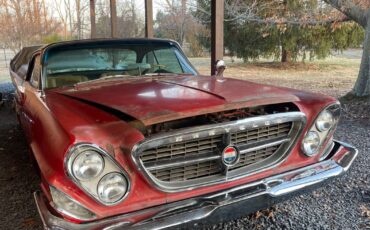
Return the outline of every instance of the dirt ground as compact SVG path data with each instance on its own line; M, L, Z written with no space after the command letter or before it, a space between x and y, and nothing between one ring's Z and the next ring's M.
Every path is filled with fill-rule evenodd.
M0 212L0 229L41 229L41 224L33 199L32 191L39 190L39 179L29 159L27 144L15 118L13 110L9 104L7 104L0 109L0 195L1 199Z
M206 227L208 229L356 229L370 229L370 177L368 171L370 167L370 123L367 117L351 116L344 116L336 134L337 138L343 141L348 141L359 148L360 154L349 174L312 193L298 197L280 204L273 208L256 213L237 220ZM27 146L22 133L18 126L10 104L0 107L0 195L1 199L0 212L0 229L41 229L41 225L31 193L39 189L39 180L29 160ZM294 65L267 64L263 62L255 64L245 64L240 62L232 63L231 60L227 60L229 66L225 75L258 82L291 87L328 94L338 98L350 90L356 78L359 64L359 58L337 57L323 62L319 61L304 65L300 64ZM200 71L205 74L209 71L207 59L192 59Z

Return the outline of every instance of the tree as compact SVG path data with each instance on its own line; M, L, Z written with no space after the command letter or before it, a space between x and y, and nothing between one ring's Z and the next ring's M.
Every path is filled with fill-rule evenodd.
M182 46L184 42L185 38L185 34L189 31L189 23L186 21L191 20L191 16L187 10L187 0L166 0L159 3L162 10L157 13L156 22L158 26L159 33L164 33L166 37L176 40Z
M139 37L143 37L145 33L145 29L144 14L141 14L137 5L137 1L133 0L126 0L124 1L119 1L117 4L117 19L118 37L122 38ZM97 1L96 6L97 13L96 16L96 29L97 37L110 37L111 29L110 14L110 10L109 6L106 1Z
M360 25L365 29L365 38L363 44L363 53L360 68L359 74L353 89L351 93L356 96L370 96L370 56L369 58L370 52L370 2L367 0L331 0L323 0L334 7L351 19L356 22Z
M20 49L25 46L42 43L43 38L49 34L57 32L59 28L59 24L48 12L44 1L36 0L0 0L0 41L7 47L15 51Z
M184 0L165 0L158 4L161 9L157 12L155 24L156 24L155 35L156 37L165 38L169 38L177 41L184 48L185 52L190 51L187 55L196 56L200 56L203 52L203 48L197 39L197 35L201 34L204 30L204 26L199 23L197 23L189 8L192 1Z
M280 1L270 0L225 0L225 47L230 53L244 59L245 61L257 59L263 57L273 57L279 59L283 62L288 62L295 61L299 58L305 59L324 58L330 54L332 49L341 50L353 46L359 46L363 33L362 28L353 23L349 22L347 18L340 14L333 12L332 8L321 4L316 0L284 0ZM209 28L210 22L210 3L206 0L198 0L194 14L197 19ZM209 38L201 40L208 42Z

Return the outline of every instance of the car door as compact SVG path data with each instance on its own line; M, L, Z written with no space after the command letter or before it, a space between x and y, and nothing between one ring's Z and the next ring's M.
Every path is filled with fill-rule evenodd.
M23 90L20 103L21 104L20 109L20 121L23 128L26 136L29 142L31 143L37 131L36 127L39 122L39 114L38 110L40 109L41 101L41 68L40 55L36 54L31 61L29 67L26 79L23 84Z

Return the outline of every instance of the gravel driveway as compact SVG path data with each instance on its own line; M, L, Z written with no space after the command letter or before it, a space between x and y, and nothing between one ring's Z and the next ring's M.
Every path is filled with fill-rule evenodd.
M326 186L318 189L311 193L303 195L279 204L269 210L265 210L241 219L224 223L207 228L210 229L300 229L304 230L331 229L344 229L348 230L365 229L370 229L370 176L369 172L370 166L370 123L367 121L353 121L343 120L339 126L336 135L337 140L349 142L359 149L359 155L348 174L331 182Z
M267 210L264 210L237 220L206 227L206 229L312 229L370 229L370 176L368 172L370 164L370 121L362 119L348 120L343 119L336 134L337 139L351 143L359 149L360 153L352 168L348 174L309 194L303 195L277 205ZM39 189L39 180L28 158L27 146L21 131L18 127L10 105L0 107L0 160L0 195L1 199L0 214L0 229L41 229L41 225L32 196L32 192Z

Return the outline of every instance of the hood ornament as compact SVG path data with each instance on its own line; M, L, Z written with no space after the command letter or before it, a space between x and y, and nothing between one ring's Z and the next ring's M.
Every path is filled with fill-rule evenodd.
M224 60L217 60L216 63L216 76L217 80L221 82L225 81L224 77L223 75L226 68L226 64L225 64Z

